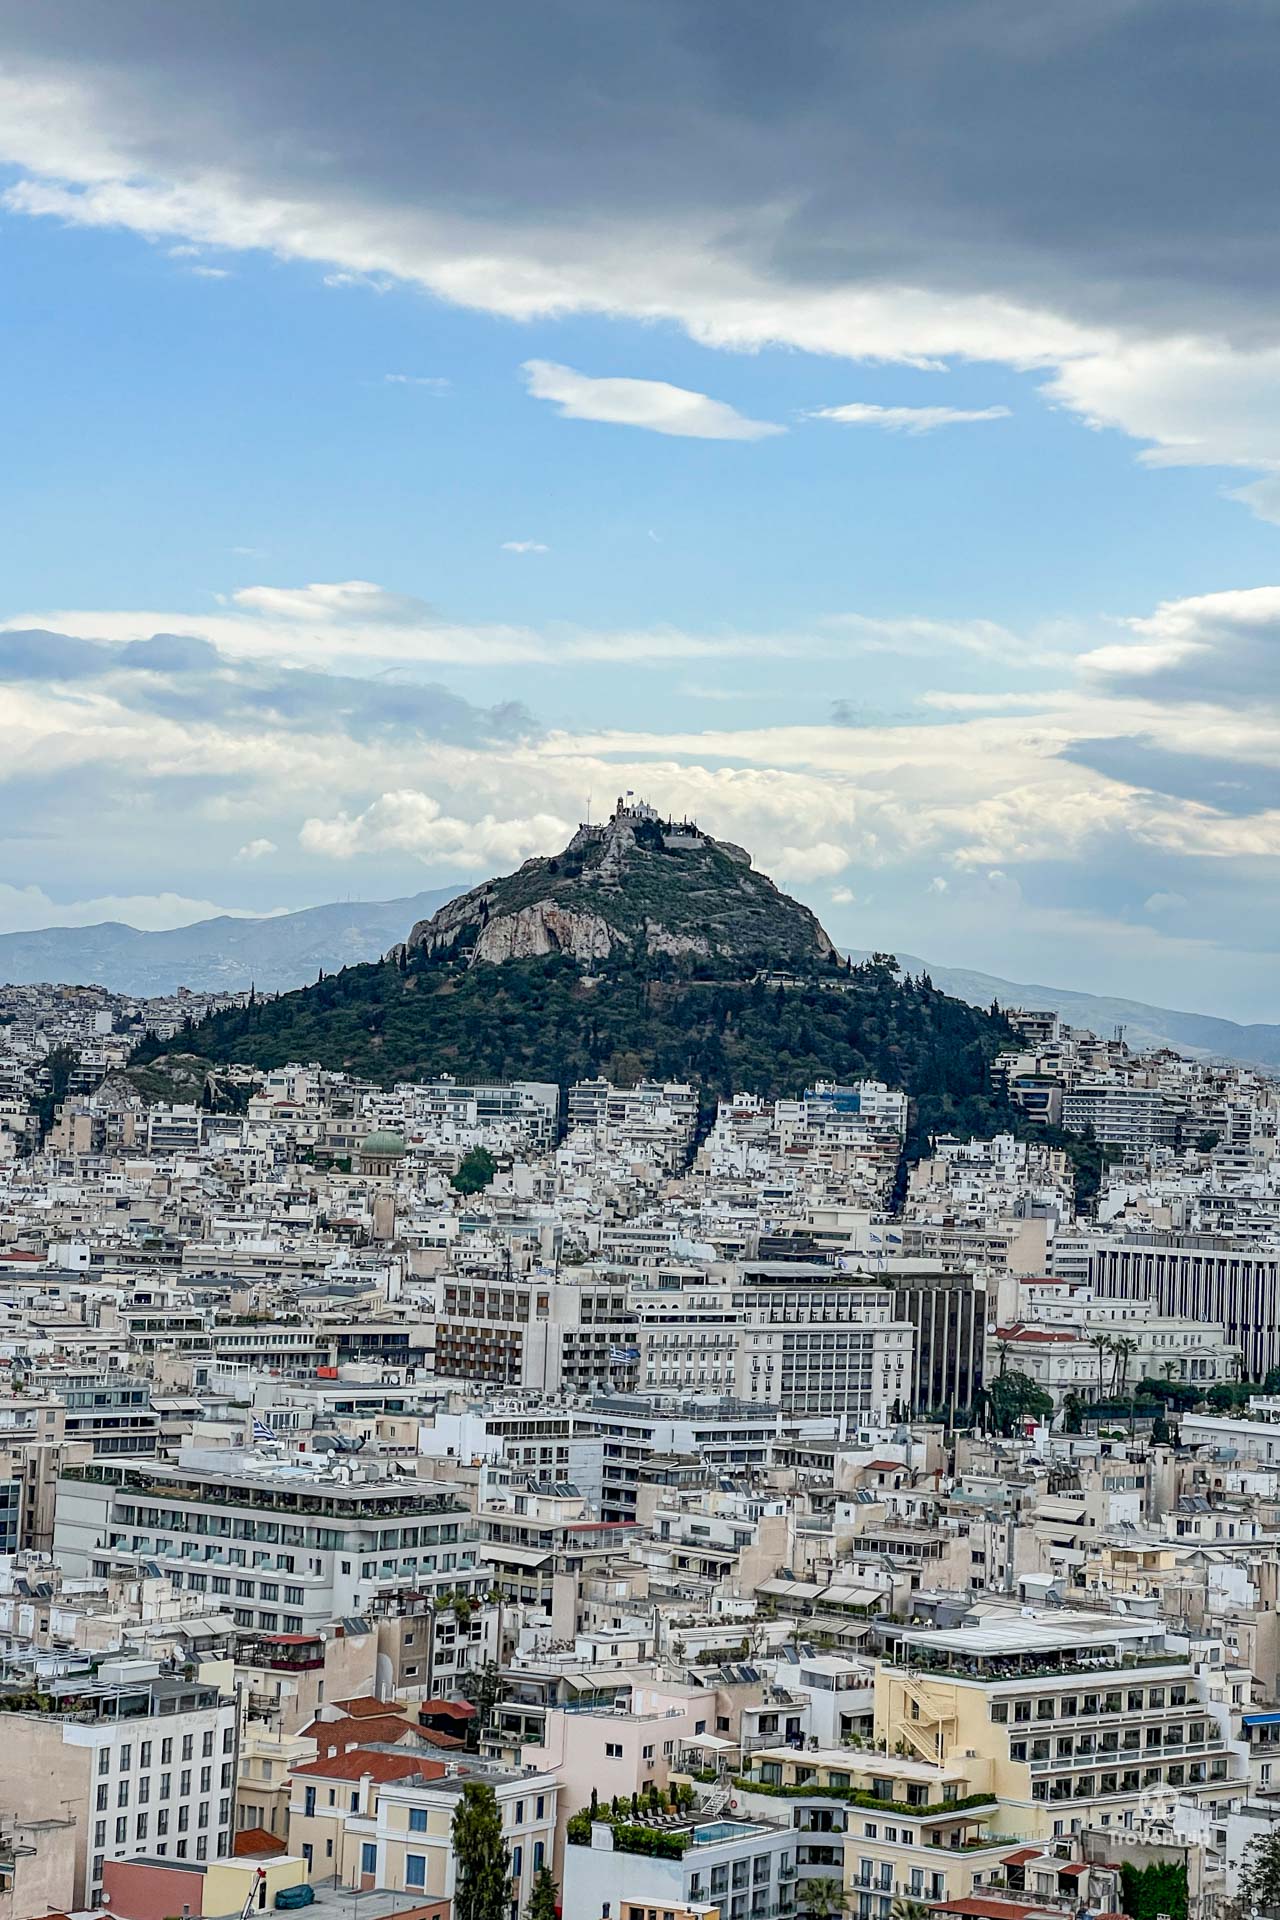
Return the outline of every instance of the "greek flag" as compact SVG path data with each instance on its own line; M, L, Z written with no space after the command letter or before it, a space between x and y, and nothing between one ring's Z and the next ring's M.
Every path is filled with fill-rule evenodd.
M612 1365L626 1365L639 1360L640 1356L640 1351L638 1347L631 1347L611 1346L609 1350L609 1360Z
M254 1415L252 1421L252 1438L255 1442L259 1441L274 1442L276 1437L272 1429L258 1416Z

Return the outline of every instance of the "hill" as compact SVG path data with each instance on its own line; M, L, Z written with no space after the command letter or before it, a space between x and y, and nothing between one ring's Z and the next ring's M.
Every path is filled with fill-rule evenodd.
M927 972L940 989L974 1005L989 1006L993 1000L1004 1006L1054 1010L1074 1025L1106 1035L1123 1026L1128 1044L1135 1049L1167 1047L1192 1057L1230 1060L1274 1069L1280 1066L1280 1026L1266 1023L1243 1024L1219 1017L1175 1010L1125 998L1092 994L1078 990L1016 982L983 972L951 967L899 952L897 958L904 969L912 973ZM868 956L855 951L851 956L855 961Z
M171 993L184 986L196 990L282 992L351 963L380 958L413 920L432 913L457 890L439 889L387 902L334 903L280 915L257 917L220 916L168 931L143 931L119 922L0 935L0 982L15 984L58 983L101 986L125 994L153 996Z
M755 871L745 850L702 833L693 822L662 821L643 802L630 806L620 798L614 815L602 825L581 827L560 855L530 859L515 874L487 882L451 901L410 931L408 950L450 954L472 966L563 953L590 964L624 952L635 960L645 953L735 963L741 969L811 969L833 959L836 949L812 912Z
M814 915L752 870L746 855L682 825L678 831L640 815L576 837L561 855L529 864L444 906L380 963L355 966L298 991L214 1017L168 1044L149 1043L137 1055L140 1065L167 1051L268 1067L310 1059L384 1082L439 1075L571 1081L603 1072L626 1083L644 1075L696 1081L710 1098L741 1088L773 1097L796 1093L817 1078L880 1078L917 1096L914 1131L992 1130L1017 1118L990 1090L989 1061L1013 1036L1004 1020L952 998L875 957L857 968L840 959ZM766 975L781 967L786 983Z

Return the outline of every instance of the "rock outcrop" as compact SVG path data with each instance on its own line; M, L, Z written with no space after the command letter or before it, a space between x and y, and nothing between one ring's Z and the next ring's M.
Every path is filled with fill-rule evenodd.
M452 955L470 964L498 964L564 952L585 965L603 961L620 949L735 961L745 969L762 966L805 970L828 963L835 949L814 915L753 868L748 854L738 846L714 840L689 821L664 821L646 805L621 802L607 823L580 827L560 855L529 860L512 875L485 882L413 926L405 948Z

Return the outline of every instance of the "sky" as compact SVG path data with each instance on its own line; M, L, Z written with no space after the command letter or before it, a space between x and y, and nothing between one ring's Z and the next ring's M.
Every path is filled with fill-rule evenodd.
M238 0L178 12L159 0L0 2L0 931L119 918L144 927L472 883L558 845L628 788L734 842L816 910L838 943L1246 1019L1280 1018L1280 229L1274 220L1280 15L1264 0L833 0L445 5Z

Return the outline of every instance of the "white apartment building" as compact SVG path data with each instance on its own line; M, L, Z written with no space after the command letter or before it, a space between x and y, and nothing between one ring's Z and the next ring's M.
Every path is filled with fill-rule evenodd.
M477 1567L474 1531L460 1488L451 1483L379 1476L367 1468L308 1456L306 1465L273 1456L189 1449L186 1464L148 1462L144 1467L96 1462L68 1470L59 1483L53 1547L66 1575L101 1577L123 1558L156 1563L178 1591L209 1594L212 1606L231 1610L238 1625L264 1632L302 1633L352 1615L388 1592L434 1585L483 1591L486 1571Z
M135 1659L102 1663L93 1679L79 1676L44 1683L49 1706L5 1713L5 1738L0 1743L0 1808L24 1818L63 1813L75 1818L76 1894L79 1907L101 1906L104 1863L142 1853L173 1861L209 1862L230 1850L235 1782L237 1704L209 1684L160 1677L159 1665Z

